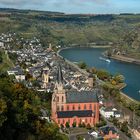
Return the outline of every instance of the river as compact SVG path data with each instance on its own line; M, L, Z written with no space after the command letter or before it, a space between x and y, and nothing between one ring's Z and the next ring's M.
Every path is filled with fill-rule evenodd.
M140 101L140 92L139 94L140 86L140 65L133 64L122 62L115 60L111 59L111 61L110 63L100 58L103 57L102 54L106 49L100 48L71 48L67 49L61 50L59 54L63 57L73 62L77 62L82 61L86 62L87 65L91 67L95 67L98 69L104 69L108 71L113 74L118 74L116 73L123 74L125 77L125 81L127 85L126 88L123 89L123 92L127 95L139 101Z

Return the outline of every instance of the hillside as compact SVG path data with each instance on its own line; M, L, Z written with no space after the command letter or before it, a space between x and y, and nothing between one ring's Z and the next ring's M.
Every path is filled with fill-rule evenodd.
M118 43L123 36L128 33L133 31L140 27L140 14L131 14L109 15L89 15L67 14L56 12L48 12L38 11L26 10L6 9L0 9L0 20L3 22L0 22L0 33L7 32L11 32L22 33L21 35L25 37L30 37L37 36L41 38L42 43L46 46L46 44L50 43L62 45L75 44L84 44L96 42L98 44L105 44L109 42Z

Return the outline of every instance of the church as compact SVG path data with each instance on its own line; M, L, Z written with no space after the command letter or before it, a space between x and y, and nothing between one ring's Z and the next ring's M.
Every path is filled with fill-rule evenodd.
M64 82L61 67L60 65L58 68L57 78L55 87L54 92L52 96L52 104L51 106L52 110L51 119L55 122L60 126L63 125L65 128L67 122L71 128L73 125L74 124L78 127L80 123L85 125L90 124L90 126L93 126L99 122L99 104L97 96L97 91L84 91L80 92L76 91L68 91L65 89L64 88Z

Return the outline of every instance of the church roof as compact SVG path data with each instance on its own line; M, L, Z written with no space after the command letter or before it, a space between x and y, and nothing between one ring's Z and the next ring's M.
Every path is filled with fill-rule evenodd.
M66 103L87 103L98 102L97 93L97 91L95 90L93 91L87 91L77 92L79 91L67 92L66 95Z
M61 111L57 112L58 119L59 118L66 118L79 117L92 117L92 110L81 110L79 111Z

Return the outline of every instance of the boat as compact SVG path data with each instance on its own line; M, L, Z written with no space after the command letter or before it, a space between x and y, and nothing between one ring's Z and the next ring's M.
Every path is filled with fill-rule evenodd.
M109 63L111 62L111 60L101 57L98 58L101 60L103 60Z

